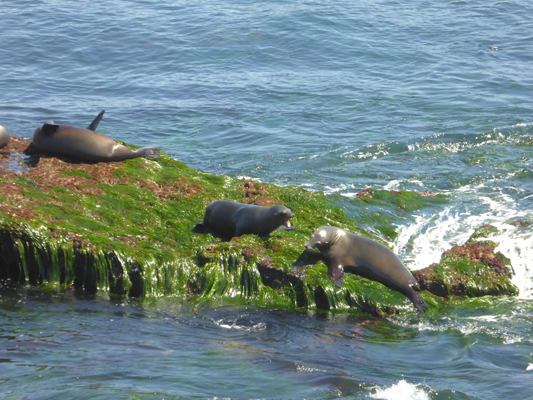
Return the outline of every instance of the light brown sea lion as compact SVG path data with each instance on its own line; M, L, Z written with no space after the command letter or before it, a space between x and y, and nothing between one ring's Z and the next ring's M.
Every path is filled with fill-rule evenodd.
M289 220L295 216L288 207L280 205L267 207L245 204L223 200L219 200L212 203L207 207L203 221L195 226L193 231L198 233L209 232L216 236L226 240L246 234L255 234L259 236L267 236L282 225L289 229L292 227Z
M1 125L0 126L0 148L4 147L9 141L10 140L10 136L6 128Z
M350 233L340 228L324 226L317 229L305 245L307 249L318 248L323 256L329 261L328 276L340 288L344 279L344 272L353 273L378 282L407 296L422 315L429 306L416 291L420 289L417 281L396 255L387 247L373 240Z
M102 118L105 111L102 111L89 126L87 129L79 128L66 125L59 125L50 120L34 132L33 143L38 152L60 156L64 156L72 158L76 160L90 162L99 162L120 161L128 159L140 157L159 158L161 155L157 153L160 149L156 147L148 147L132 150L103 135L94 132Z

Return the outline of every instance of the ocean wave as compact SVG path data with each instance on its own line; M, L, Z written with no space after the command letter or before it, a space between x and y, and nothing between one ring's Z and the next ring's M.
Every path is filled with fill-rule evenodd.
M402 379L397 383L389 387L374 387L375 393L372 393L368 396L373 399L388 400L428 400L430 399L428 387L424 385L418 385L409 383L405 380Z

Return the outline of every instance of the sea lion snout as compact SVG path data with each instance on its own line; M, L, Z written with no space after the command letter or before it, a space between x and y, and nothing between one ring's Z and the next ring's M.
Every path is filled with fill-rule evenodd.
M289 211L285 213L285 219L284 223L287 228L290 228L291 226L290 219L292 219L295 215L290 211Z
M274 215L282 220L282 224L289 228L291 227L290 219L291 219L295 216L290 209L284 206L278 205L271 208L275 213Z

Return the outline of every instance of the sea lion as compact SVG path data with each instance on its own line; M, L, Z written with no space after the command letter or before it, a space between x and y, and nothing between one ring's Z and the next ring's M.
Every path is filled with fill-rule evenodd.
M238 203L224 200L218 200L210 204L207 208L205 213L204 220L193 228L193 232L199 233L208 232L225 240L229 240L233 237L237 237L246 234L255 234L259 236L267 236L272 232L282 225L290 229L291 225L289 220L295 216L288 207L279 205L268 207Z
M103 117L104 111L102 111L89 126L85 129L64 125L59 125L51 121L44 123L42 127L36 129L33 139L33 144L39 152L68 157L81 161L90 162L99 162L120 161L128 159L140 157L158 158L162 156L158 152L160 149L156 147L148 147L132 150L103 135L96 133L95 130Z
M305 245L307 249L318 248L323 256L329 261L328 276L340 288L344 279L344 272L353 273L378 282L407 296L422 315L429 306L415 290L420 290L418 282L397 256L387 247L373 240L350 233L340 228L324 226L316 230Z
M0 126L0 148L4 147L9 141L10 140L10 136L6 128L1 125Z

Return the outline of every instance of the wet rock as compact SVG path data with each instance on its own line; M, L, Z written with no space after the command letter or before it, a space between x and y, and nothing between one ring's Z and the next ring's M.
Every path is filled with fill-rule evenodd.
M495 253L497 244L490 241L477 241L495 232L496 228L489 225L484 225L476 230L469 240L463 245L456 245L442 254L440 262L423 269L415 271L413 274L418 281L422 290L426 290L440 297L461 296L477 297L488 295L496 296L507 295L518 295L518 289L511 283L512 269L509 261L500 253Z

